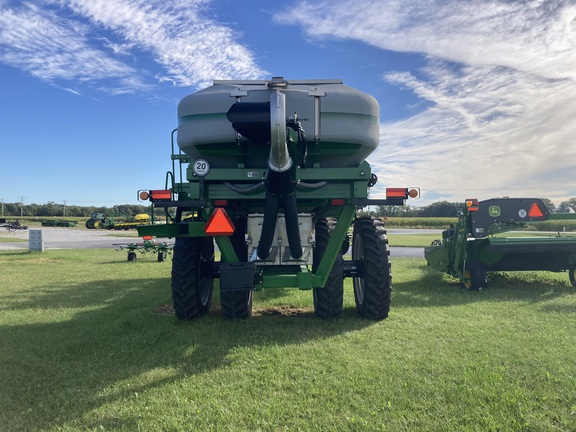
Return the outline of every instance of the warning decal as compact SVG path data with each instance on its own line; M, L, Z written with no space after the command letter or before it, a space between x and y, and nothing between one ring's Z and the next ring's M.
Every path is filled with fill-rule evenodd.
M541 210L537 204L537 203L534 202L532 205L528 214L529 217L533 218L538 217L542 217L544 216Z

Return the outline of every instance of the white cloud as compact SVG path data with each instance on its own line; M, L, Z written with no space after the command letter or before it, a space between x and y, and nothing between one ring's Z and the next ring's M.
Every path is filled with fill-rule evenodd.
M73 89L69 88L64 88L62 89L68 92L78 96L82 96L82 93L79 92Z
M416 76L406 71L385 72L383 80L411 91L424 100L432 102L431 107L411 118L395 123L384 123L381 128L382 144L370 160L378 170L380 179L387 185L417 185L434 197L441 196L451 200L461 200L470 194L485 198L498 195L525 196L539 195L558 201L576 195L573 167L576 160L576 121L576 19L576 5L571 1L526 0L522 1L453 0L445 1L414 0L410 3L396 0L349 0L338 2L301 2L275 17L279 22L300 24L309 37L355 39L385 50L424 54L429 65Z
M112 31L122 42L121 47L133 47L150 53L163 70L158 76L161 81L170 81L180 86L202 86L210 83L212 79L252 79L262 77L266 72L260 69L255 63L251 52L236 42L236 38L232 30L208 18L203 14L205 5L210 2L205 0L161 2L152 3L144 0L93 0L89 2L78 0L71 0L58 3L65 5L75 13L89 20L96 25Z
M24 2L14 6L12 2L3 1L0 11L0 61L28 72L34 76L49 82L66 81L87 84L112 94L132 93L151 90L154 83L148 80L157 76L156 84L168 81L178 86L204 86L214 79L249 79L261 77L266 72L257 67L251 53L237 42L233 33L230 29L202 15L208 0L159 2L150 2L141 0L92 0L88 2L71 0L46 0L36 2ZM145 58L152 58L154 62L145 63Z
M91 46L85 36L78 31L79 27L69 20L58 16L52 11L44 10L33 4L26 3L18 8L3 7L0 11L0 61L24 70L40 79L51 82L60 81L70 81L85 82L111 80L116 82L136 75L135 69L107 55L102 50ZM139 81L133 83L138 88L146 87L143 82Z

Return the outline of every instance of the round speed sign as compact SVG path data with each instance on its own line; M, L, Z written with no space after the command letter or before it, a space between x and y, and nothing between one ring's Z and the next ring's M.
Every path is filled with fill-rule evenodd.
M199 159L194 162L193 166L193 170L194 174L201 177L205 176L209 173L210 169L210 165L209 164L206 160L202 159Z

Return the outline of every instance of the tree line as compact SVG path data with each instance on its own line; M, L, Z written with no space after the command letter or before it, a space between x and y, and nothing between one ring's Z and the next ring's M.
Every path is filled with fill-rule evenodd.
M60 217L64 218L71 217L89 217L95 212L107 214L116 213L122 213L131 216L144 213L149 214L150 210L150 206L125 204L112 207L100 206L89 206L67 205L61 203L49 202L45 204L23 204L18 202L16 203L2 203L2 209L0 214L4 217ZM164 213L163 209L156 209L161 211Z
M13 217L21 215L25 217L89 217L95 212L109 214L117 212L132 216L143 213L149 213L151 207L142 205L119 205L114 207L66 205L61 203L49 202L45 204L24 204L18 202L14 203L2 203L2 217ZM460 212L464 210L464 203L458 202L439 201L423 207L417 207L408 205L402 206L379 206L375 212L376 216L401 217L454 217ZM560 213L576 212L576 196L562 202L557 206L548 199L542 199L551 212ZM157 209L159 216L164 214L164 209Z

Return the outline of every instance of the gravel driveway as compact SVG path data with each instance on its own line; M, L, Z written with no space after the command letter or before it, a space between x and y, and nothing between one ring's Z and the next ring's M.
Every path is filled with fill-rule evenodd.
M41 229L45 249L65 249L88 248L100 248L113 247L113 243L123 243L136 242L141 240L138 236L131 237L115 235L118 231L73 229L58 227L41 227L29 229ZM13 239L22 239L26 242L0 242L0 250L13 250L28 249L29 230L17 230L10 233L7 229L0 231L0 238ZM129 233L136 233L136 231L129 231Z

